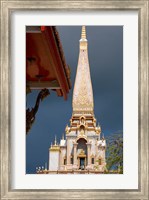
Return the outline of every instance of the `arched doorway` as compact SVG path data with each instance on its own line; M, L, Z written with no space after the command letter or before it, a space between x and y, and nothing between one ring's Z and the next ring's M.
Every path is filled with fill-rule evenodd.
M87 162L87 144L86 146L87 141L83 138L79 138L81 139L78 139L77 144L78 142L77 149L77 156L79 169L85 170L84 169L86 168Z

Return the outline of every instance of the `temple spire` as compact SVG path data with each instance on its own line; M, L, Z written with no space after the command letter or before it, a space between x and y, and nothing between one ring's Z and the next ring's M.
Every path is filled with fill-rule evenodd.
M73 113L92 113L93 115L93 96L92 85L91 81L89 64L88 57L88 50L87 52L88 46L87 48L88 44L86 37L86 33L85 26L83 26L82 29L81 37L80 42L80 47L79 58L78 63L77 70L74 87L73 94L73 99L72 103L73 107Z

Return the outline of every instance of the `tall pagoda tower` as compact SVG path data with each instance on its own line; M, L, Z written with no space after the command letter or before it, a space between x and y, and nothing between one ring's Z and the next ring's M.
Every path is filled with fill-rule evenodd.
M66 139L62 138L59 146L55 140L55 144L50 146L49 153L49 171L53 171L58 170L63 171L63 170L67 171L76 170L76 173L82 170L93 171L95 170L101 172L105 171L106 165L105 156L106 142L104 137L100 138L101 132L101 127L96 123L96 119L94 113L94 107L93 92L90 71L88 56L88 42L86 36L86 31L85 26L82 26L82 32L80 42L80 49L77 70L74 87L73 94L72 106L73 110L71 119L70 120L70 124L66 126L65 131L66 135Z

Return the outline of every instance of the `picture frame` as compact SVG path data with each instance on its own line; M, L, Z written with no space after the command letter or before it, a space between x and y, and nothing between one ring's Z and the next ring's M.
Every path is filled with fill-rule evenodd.
M149 53L148 49L149 43L148 39L149 31L149 14L148 16L149 7L148 0L144 1L143 0L137 1L130 0L128 1L121 0L113 1L64 1L38 1L37 5L35 1L5 1L1 1L1 101L0 105L1 109L1 170L1 199L141 199L148 199L148 159L149 148L148 133L149 122L148 121L148 99L149 95L148 90L148 63ZM12 109L10 105L12 93L10 88L11 82L11 59L12 53L9 49L13 42L10 40L11 28L11 14L16 10L47 10L47 9L55 11L63 10L68 11L82 11L86 10L90 11L105 10L117 11L118 10L137 10L139 18L139 56L138 54L139 62L139 83L138 81L139 94L138 98L139 102L139 118L138 122L139 128L139 139L138 137L139 145L139 188L136 190L90 190L40 190L12 190L11 187L11 158L10 154L11 144L12 119L11 112Z

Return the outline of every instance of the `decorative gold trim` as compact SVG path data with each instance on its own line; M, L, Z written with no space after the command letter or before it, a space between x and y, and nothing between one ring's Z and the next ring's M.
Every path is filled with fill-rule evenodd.
M60 150L56 149L51 149L50 152L60 152Z
M60 151L60 146L56 145L52 145L50 148L50 151Z
M60 152L60 149L50 149L50 152Z
M86 155L82 155L80 154L76 157L81 158L86 158Z

